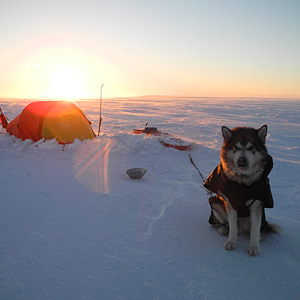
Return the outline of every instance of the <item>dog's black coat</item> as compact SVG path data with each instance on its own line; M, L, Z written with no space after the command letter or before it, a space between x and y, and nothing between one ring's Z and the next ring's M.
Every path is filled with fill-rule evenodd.
M272 208L274 204L269 182L268 176L271 171L273 167L273 160L271 156L267 153L266 159L266 163L264 167L264 171L261 178L256 182L251 185L241 184L235 181L229 180L226 175L222 167L222 164L219 164L206 180L203 186L217 195L218 191L222 192L228 199L233 208L238 212L238 217L244 217L249 216L249 210L245 204L248 201L253 199L263 201L263 208Z

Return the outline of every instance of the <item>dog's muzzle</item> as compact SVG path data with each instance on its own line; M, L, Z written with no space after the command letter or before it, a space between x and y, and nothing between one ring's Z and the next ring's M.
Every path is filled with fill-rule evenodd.
M244 169L248 167L248 161L246 157L239 157L237 161L237 166L240 168Z

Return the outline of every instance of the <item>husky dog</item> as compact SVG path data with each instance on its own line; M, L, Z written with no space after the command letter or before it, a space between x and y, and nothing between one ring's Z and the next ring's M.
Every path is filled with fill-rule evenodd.
M209 176L204 184L207 189L218 195L210 198L211 212L209 223L215 225L219 225L219 233L223 235L229 233L228 239L224 246L228 250L235 249L237 244L237 237L239 233L250 232L250 241L248 249L248 255L255 256L259 253L260 231L264 230L273 231L277 229L266 221L264 208L273 208L273 198L271 192L268 176L273 166L273 162L272 157L268 154L265 142L267 131L267 124L258 129L243 127L238 127L231 130L223 125L222 129L222 133L224 140L221 152L221 162Z

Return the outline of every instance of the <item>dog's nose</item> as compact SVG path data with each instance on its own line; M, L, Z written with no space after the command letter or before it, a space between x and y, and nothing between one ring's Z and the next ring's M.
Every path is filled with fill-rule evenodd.
M237 161L237 163L238 167L242 168L246 168L248 165L247 159L244 157L240 157Z

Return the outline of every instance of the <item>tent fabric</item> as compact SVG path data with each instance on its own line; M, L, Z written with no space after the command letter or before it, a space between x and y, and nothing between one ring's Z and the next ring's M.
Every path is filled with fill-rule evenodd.
M3 128L6 129L8 125L8 122L5 115L3 113L1 107L0 108L0 122Z
M59 143L72 143L76 137L78 140L93 139L95 135L91 127L91 124L81 110L73 103L66 101L38 101L30 104L25 107L21 114L9 123L7 128L7 132L23 140L30 139L35 142L43 138L48 139L56 138Z

